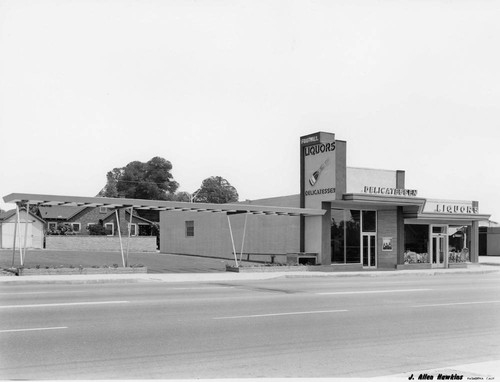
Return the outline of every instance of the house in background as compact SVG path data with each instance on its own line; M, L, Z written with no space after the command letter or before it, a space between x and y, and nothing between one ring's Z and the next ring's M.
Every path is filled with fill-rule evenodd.
M22 247L40 249L44 247L44 231L47 223L41 218L32 213L27 214L25 209L21 208L20 211L20 223L17 227L18 231L16 234L16 248ZM0 213L0 248L5 249L12 249L14 242L14 235L17 219L17 214L15 209ZM25 242L25 233L27 233L26 238L26 245Z
M66 207L54 206L52 207L39 207L38 213L41 218L43 218L46 223L45 229L48 234L60 234L61 229L63 226L70 227L72 232L75 234L80 234L81 230L81 223L76 223L73 225L69 224L72 218L79 213L86 209L85 207ZM86 231L84 234L88 234Z
M39 209L39 215L46 223L47 235L89 235L89 227L93 225L102 225L106 231L107 236L118 236L118 227L120 227L120 233L123 237L128 235L128 227L130 224L131 229L130 236L154 236L156 232L155 229L155 223L145 218L141 217L134 211L132 217L132 222L130 222L130 210L121 208L97 207L78 207L56 206L49 207L41 206ZM119 225L117 223L116 211L118 211Z

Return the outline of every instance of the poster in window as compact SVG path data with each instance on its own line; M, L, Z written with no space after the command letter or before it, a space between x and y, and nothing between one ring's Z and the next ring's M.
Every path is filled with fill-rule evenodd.
M384 251L392 251L393 249L392 241L392 237L385 237L383 238L382 249Z

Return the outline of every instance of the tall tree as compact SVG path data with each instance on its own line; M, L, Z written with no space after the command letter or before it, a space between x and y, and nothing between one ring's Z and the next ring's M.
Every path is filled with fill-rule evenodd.
M118 197L117 183L120 178L122 174L123 170L119 168L116 168L111 171L108 172L106 176L107 178L107 182L105 186L101 192L100 191L99 196L112 197Z
M185 202L190 202L191 200L191 194L185 191L181 191L172 195L172 198L168 200L176 201Z
M214 203L220 203L218 204L226 203L237 202L239 197L236 189L225 179L219 176L214 176L203 180L200 188L194 193L195 197L193 201L197 202Z
M158 200L170 200L179 186L171 174L172 166L170 161L160 157L155 157L145 163L137 161L129 162L125 167L119 168L115 168L107 173L107 182L104 188L99 192L98 196L111 197L119 197L139 199Z

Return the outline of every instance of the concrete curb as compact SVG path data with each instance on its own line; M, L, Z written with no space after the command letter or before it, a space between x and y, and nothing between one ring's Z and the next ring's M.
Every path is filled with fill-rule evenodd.
M93 284L116 283L164 283L197 282L238 281L261 280L280 278L349 277L365 277L402 276L406 277L411 276L427 277L432 276L462 274L477 274L496 273L500 272L500 267L481 265L476 268L454 269L416 270L382 271L344 272L319 272L315 271L305 272L267 272L245 273L224 272L218 273L193 273L171 274L110 274L88 275L55 275L33 276L8 276L0 277L0 285L54 284Z

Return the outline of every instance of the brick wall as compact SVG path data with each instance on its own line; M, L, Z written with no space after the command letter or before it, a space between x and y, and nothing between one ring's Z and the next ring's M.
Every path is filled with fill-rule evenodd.
M390 268L394 269L397 263L397 209L392 209L390 210L378 210L378 217L377 233L378 241L377 245L378 261L377 268ZM386 251L382 250L383 237L388 237L392 238L392 251Z
M59 250L74 250L97 251L120 251L120 244L119 237L101 236L83 236L76 235L72 236L46 236L46 249ZM129 251L134 252L155 252L157 248L156 241L156 236L140 236L138 237L131 237L130 242ZM124 252L127 247L127 237L123 237L122 240Z

